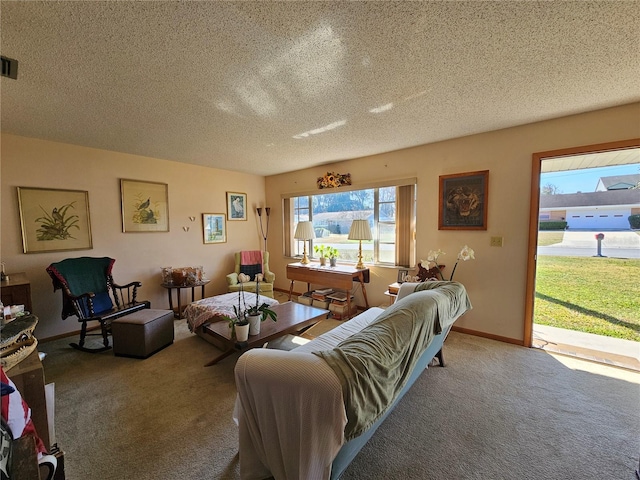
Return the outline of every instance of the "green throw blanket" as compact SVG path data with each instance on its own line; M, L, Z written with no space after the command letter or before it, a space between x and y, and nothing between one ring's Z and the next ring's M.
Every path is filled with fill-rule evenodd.
M407 382L417 361L435 336L471 307L466 291L459 282L422 282L416 288L415 292L397 302L382 313L366 328L342 342L331 351L313 352L328 363L341 381L348 422L344 432L346 440L353 439L368 429L388 409Z

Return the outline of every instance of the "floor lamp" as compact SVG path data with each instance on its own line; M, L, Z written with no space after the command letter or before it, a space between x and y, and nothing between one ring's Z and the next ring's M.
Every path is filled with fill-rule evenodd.
M263 229L262 220L262 208L258 207L257 209L256 207L257 214L259 218L261 231L264 241L264 250L266 253L267 249L267 240L269 228L270 211L271 209L270 207L266 207L264 208L266 215L267 219L266 220L266 234Z
M315 234L312 222L310 221L304 221L298 223L294 234L294 238L303 241L303 257L300 263L303 264L308 264L309 262L307 255L306 241L310 240L315 238Z
M358 240L359 242L358 262L355 269L364 269L365 267L362 261L362 240L372 240L372 233L367 220L354 220L352 224L349 232L348 239L353 240Z

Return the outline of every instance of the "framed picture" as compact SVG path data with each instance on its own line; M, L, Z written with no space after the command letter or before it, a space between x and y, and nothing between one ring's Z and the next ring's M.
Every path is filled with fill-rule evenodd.
M229 221L247 221L247 214L246 209L247 205L247 195L244 193L226 192L227 198L227 216Z
M404 283L405 279L408 274L409 271L406 269L399 269L398 272L397 279L397 283Z
M450 175L440 176L439 197L439 230L487 230L488 182L489 170L481 171Z
M137 232L169 232L168 185L164 183L151 182L125 179L121 179L122 228L124 233Z
M24 253L39 253L70 250L83 250L92 249L92 243L88 191L21 187L17 187L20 216Z
M226 229L226 218L225 214L213 213L202 213L203 231L203 240L205 244L225 243L227 238Z

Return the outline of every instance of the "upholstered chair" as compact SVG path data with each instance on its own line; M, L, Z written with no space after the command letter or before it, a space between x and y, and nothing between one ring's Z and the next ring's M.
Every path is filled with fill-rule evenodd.
M249 276L251 280L242 284L242 290L255 293L256 287L255 275L258 273L263 273L263 279L260 283L260 295L272 298L274 297L273 289L275 280L275 274L269 270L269 251L257 252L252 252L237 252L234 254L235 260L235 271L226 276L228 287L228 292L236 292L240 290L241 286L237 277L242 273ZM254 263L258 253L262 256L262 263ZM248 257L253 259L247 261Z

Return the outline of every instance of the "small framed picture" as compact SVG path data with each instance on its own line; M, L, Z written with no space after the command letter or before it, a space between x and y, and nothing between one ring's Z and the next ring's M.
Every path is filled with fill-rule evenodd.
M227 198L227 217L229 221L247 221L247 195L244 193L230 192L226 192Z
M397 283L402 283L406 280L405 279L409 272L407 269L400 269L398 270Z
M122 228L124 233L137 232L169 232L168 185L164 183L151 182L125 179L121 179Z
M17 187L20 218L24 253L39 253L72 250L83 250L92 249L92 243L88 191L22 187Z
M438 230L487 230L488 184L489 170L440 176Z
M203 231L203 240L205 244L225 243L227 238L226 229L226 215L222 213L202 213Z

